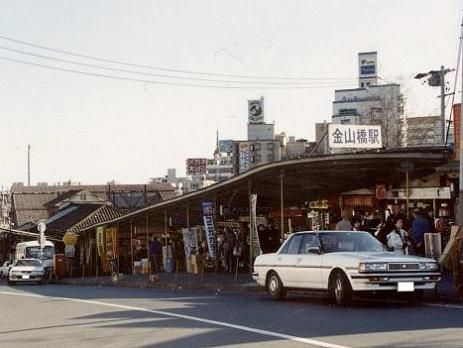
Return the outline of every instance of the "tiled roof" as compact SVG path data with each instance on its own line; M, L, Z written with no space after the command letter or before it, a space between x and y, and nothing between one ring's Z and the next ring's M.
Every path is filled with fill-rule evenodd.
M48 212L44 205L44 204L53 199L57 197L57 193L46 193L42 194L13 194L13 200L12 209L14 209L13 214L15 215L17 224L19 226L31 221L36 221L40 219L44 219L48 218Z
M11 193L54 193L67 192L73 190L87 190L94 193L101 192L106 192L109 190L117 192L129 192L133 191L142 192L146 189L148 192L159 191L174 191L175 189L171 184L165 183L157 183L155 184L149 184L145 185L141 184L113 185L49 185L29 186L14 184L11 188Z
M83 229L85 229L97 224L107 221L109 221L115 218L122 216L123 214L116 209L110 205L103 205L100 209L93 212L80 222L71 228L70 231L78 233Z
M70 231L78 234L82 229L89 227L95 224L104 222L122 216L120 212L110 205L104 204L73 204L54 215L46 222L47 226L46 234L59 238L63 236L65 232Z
M133 193L135 198L137 192L142 195L146 186L147 196L147 204L153 204L158 202L159 195L164 194L169 197L175 192L175 188L171 185L166 183L161 183L157 184L137 185L91 185L47 186L34 186L14 185L10 188L13 199L12 210L18 227L28 222L48 218L48 212L46 208L46 204L53 200L62 201L62 195L73 195L69 192L73 193L86 190L95 194L103 200L108 200L107 193L109 189L116 194L116 207L122 200L117 196ZM141 208L145 206L143 199L139 199L138 203L129 209L134 209ZM125 207L122 203L121 208ZM110 200L114 200L112 196Z
M70 191L63 193L57 194L59 195L55 198L45 203L44 205L50 207L48 206L53 206L53 205L62 201L70 197L81 191L79 190L70 190Z

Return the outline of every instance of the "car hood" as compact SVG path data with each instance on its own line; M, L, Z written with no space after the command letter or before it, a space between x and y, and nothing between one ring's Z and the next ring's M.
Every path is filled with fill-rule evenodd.
M342 252L338 253L333 253L325 254L326 258L335 257L341 257L345 259L353 260L361 262L382 262L393 263L428 262L435 262L435 260L422 257L418 256L406 255L398 255L392 252L354 252L356 253L348 252Z

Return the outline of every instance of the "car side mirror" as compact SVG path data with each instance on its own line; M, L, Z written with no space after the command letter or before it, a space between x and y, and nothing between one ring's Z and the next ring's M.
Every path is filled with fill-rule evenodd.
M308 247L307 249L307 253L310 254L315 254L320 255L321 253L321 251L319 247Z

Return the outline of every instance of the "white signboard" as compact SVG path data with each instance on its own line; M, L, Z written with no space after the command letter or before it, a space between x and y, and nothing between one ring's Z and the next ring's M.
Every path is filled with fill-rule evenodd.
M329 148L382 148L382 143L381 126L363 125L352 125L330 124L328 130Z
M215 233L213 220L213 216L203 216L206 233L207 242L208 244L209 254L212 259L215 259L216 255L216 246Z

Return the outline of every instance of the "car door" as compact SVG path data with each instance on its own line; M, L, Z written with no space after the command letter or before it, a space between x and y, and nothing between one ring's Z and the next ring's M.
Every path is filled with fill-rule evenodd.
M294 234L277 256L276 267L277 272L285 287L292 287L297 286L298 281L297 280L297 259L299 256L299 251L301 243L303 238L303 234Z
M304 288L318 289L322 288L321 279L322 281L322 261L321 248L318 235L317 233L306 233L303 238L297 259L297 287Z

